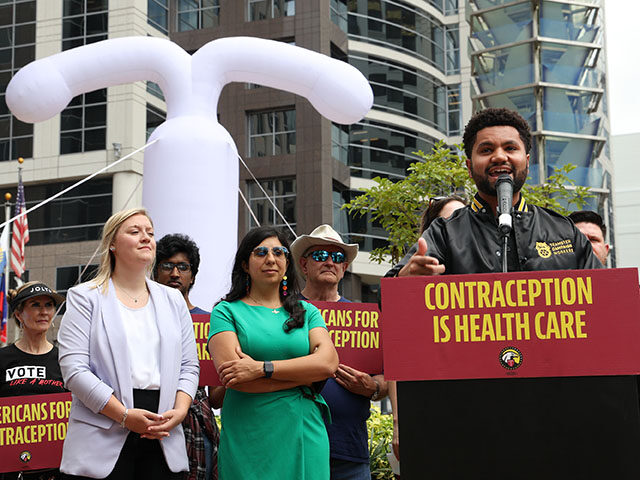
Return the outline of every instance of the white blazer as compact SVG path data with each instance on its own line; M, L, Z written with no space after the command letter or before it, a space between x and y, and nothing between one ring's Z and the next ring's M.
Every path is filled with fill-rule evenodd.
M60 470L64 473L99 478L105 478L113 469L129 432L111 419L99 413L104 407L112 394L128 408L133 408L133 394L128 346L113 284L110 280L106 296L90 282L69 289L67 296L67 308L58 333L60 366L66 387L72 392L72 403L67 434L64 443ZM177 391L183 391L193 398L198 385L199 366L192 322L186 303L178 290L147 280L160 336L160 368L161 382L159 402L159 413L173 408ZM169 468L174 472L189 470L182 425L178 425L160 443Z

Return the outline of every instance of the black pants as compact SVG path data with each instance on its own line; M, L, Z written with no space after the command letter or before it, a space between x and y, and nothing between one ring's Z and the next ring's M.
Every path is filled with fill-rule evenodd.
M136 432L130 432L124 444L113 470L105 479L110 480L140 480L144 479L165 480L178 480L184 478L184 472L173 473L169 468L162 451L159 440L142 439ZM159 390L134 390L134 406L154 412L158 412ZM64 474L63 479L74 480L89 480L89 477L76 476Z

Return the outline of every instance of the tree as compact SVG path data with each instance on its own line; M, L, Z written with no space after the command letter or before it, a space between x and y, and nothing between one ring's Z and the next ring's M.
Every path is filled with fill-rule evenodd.
M374 249L370 254L370 259L380 264L385 261L398 262L403 256L407 248L413 244L418 237L421 215L428 203L429 198L456 193L470 200L476 192L476 188L467 171L465 154L461 145L456 145L457 151L453 151L441 141L436 144L429 155L421 151L415 153L420 160L410 165L407 176L402 180L393 182L387 178L375 177L376 185L364 190L362 194L343 206L352 215L369 216L369 222L377 221L389 234L387 246ZM527 202L555 210L565 215L570 212L562 204L573 205L580 210L591 196L587 187L577 186L567 175L576 167L570 163L556 170L547 179L547 183L540 185L525 185L521 191Z

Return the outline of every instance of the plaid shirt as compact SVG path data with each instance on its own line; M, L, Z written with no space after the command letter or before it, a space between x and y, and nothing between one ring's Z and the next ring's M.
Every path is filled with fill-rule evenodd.
M218 476L217 471L218 443L219 444L220 433L210 406L209 401L204 388L198 388L193 402L189 409L189 411L182 424L185 436L187 453L189 461L189 472L185 474L185 480L211 480L205 478L206 470L206 464L204 444L204 435L211 441L213 448L211 462L212 460L212 479L217 480Z

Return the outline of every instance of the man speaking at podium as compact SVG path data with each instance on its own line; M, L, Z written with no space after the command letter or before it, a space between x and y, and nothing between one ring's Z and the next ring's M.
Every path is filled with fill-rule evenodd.
M532 141L529 125L518 113L505 109L490 108L476 113L465 127L463 138L469 173L478 188L478 192L468 207L457 210L450 218L437 218L401 262L385 276L407 276L449 274L492 273L502 271L502 234L499 230L496 213L498 202L496 186L499 177L506 176L513 182L512 215L512 227L508 233L507 265L509 271L525 271L603 268L601 264L592 252L592 248L584 236L569 219L551 210L527 204L520 192L528 176L529 156Z
M639 430L623 432L629 422L639 422L637 388L633 386L633 377L592 377L516 378L472 380L446 380L419 382L403 382L398 385L403 478L500 478L501 474L522 478L610 478L629 478L626 473L639 473L637 455L629 456L629 450L640 447ZM455 212L448 218L437 218L401 262L387 273L386 277L603 268L587 239L569 219L551 210L527 204L520 192L528 174L531 134L528 124L521 116L511 110L491 108L476 113L466 125L463 138L469 173L479 190L470 205ZM508 184L506 197L501 183Z

